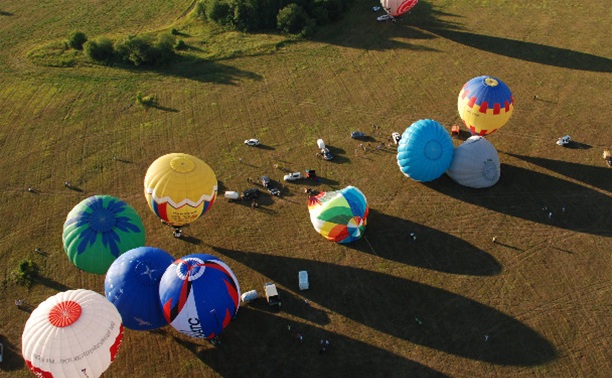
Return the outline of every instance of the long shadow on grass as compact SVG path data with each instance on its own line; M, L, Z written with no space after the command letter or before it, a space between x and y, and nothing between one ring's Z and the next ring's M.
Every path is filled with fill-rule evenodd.
M434 377L446 376L428 367L368 344L306 324L286 320L268 312L247 307L240 309L238 316L223 332L221 346L213 347L204 342L199 343L181 336L174 337L175 341L190 351L208 366L224 377L319 377L342 376L378 377L389 376ZM324 354L319 355L320 339L330 340L330 347ZM303 342L299 342L296 337L297 331L303 335Z
M261 80L261 76L255 73L246 71L214 61L207 60L188 54L177 55L170 66L153 69L156 72L171 76L180 77L201 82L216 83L230 85L237 85L240 80Z
M601 72L612 72L612 59L587 53L529 42L522 41L499 37L478 34L463 30L457 23L442 20L441 16L456 16L437 10L427 2L421 2L414 8L411 24L428 32L449 40L481 50L517 59L558 67L588 71Z
M558 173L589 185L596 187L605 191L612 195L612 171L604 165L607 165L603 159L601 161L602 167L597 167L593 166L544 158L520 155L509 153L506 154L527 162Z
M502 163L500 180L493 187L485 189L473 189L461 186L445 175L434 181L423 184L450 197L511 216L566 229L597 235L612 237L612 219L609 215L609 209L612 209L612 196L606 195L585 186L534 171ZM577 177L581 177L592 185L599 185L609 189L609 172L594 170L590 167L589 172L601 174L601 178L584 176L580 173L573 173ZM549 212L553 212L552 219L548 217ZM561 169L560 164L555 167Z
M316 285L318 289L305 291L302 295L313 303L378 331L424 346L467 358L503 365L531 366L542 364L555 358L557 353L551 343L529 327L502 312L469 299L440 289L401 278L366 270L309 260L284 257L213 247L216 252L246 265L286 287L295 287L295 272L307 269L312 286ZM353 361L369 360L368 354L358 355L356 350Z
M495 275L501 272L501 266L491 255L456 237L410 221L381 213L371 208L370 210L366 232L363 238L353 243L347 244L347 247L395 261L410 265L442 272L467 275ZM411 239L410 232L415 234L416 240Z
M23 369L25 365L24 360L21 355L21 352L18 347L9 341L4 335L0 335L0 342L3 346L3 353L4 351L3 361L0 365L0 371L8 372L15 371Z

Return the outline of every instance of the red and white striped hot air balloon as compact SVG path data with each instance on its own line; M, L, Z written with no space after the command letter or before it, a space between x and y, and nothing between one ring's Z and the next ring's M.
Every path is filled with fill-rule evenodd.
M112 363L121 344L123 333L121 316L115 306L102 295L90 290L80 289L61 292L43 301L31 314L25 325L22 337L22 354L29 369L38 377L99 377Z

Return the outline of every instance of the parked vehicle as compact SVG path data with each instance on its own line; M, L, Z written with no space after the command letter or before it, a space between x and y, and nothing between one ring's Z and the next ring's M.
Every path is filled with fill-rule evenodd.
M401 139L401 134L400 134L397 132L393 132L392 134L392 138L395 144L398 144Z
M268 189L271 195L275 196L279 196L279 198L281 193L280 190L277 188L272 187Z
M365 138L365 133L364 133L360 131L354 131L352 132L351 133L351 138L356 139L360 139Z
M258 292L255 290L251 290L246 292L241 295L241 300L245 303L251 302L252 301L258 298Z
M568 135L558 138L557 142L557 145L564 146L568 145L571 141L571 137Z
M270 282L263 284L265 295L266 293L266 298L269 305L273 306L276 305L280 306L281 305L280 298L277 288L275 284L271 282Z
M256 146L260 145L260 141L257 139L248 139L244 141L245 144L249 146Z
M301 172L294 172L288 174L283 177L284 181L293 181L298 180L302 178Z
M260 192L258 188L250 188L243 192L242 197L244 199L248 200L255 199L259 197Z
M328 148L326 148L321 150L321 154L323 158L323 159L327 160L331 160L335 157L331 153Z
M270 184L270 180L268 176L262 176L261 179L262 184L264 188L269 188Z
M304 270L298 272L298 281L300 290L305 290L309 289L309 283L308 272Z
M240 197L239 193L235 191L225 191L224 195L225 197L226 198L231 201L232 200L238 200Z
M317 143L318 148L322 150L326 148L325 144L323 140L324 139L319 139L318 138Z

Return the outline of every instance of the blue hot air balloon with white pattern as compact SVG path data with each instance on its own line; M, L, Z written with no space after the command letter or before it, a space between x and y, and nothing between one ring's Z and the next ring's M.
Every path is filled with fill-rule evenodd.
M130 329L137 330L152 330L168 324L164 317L160 307L159 298L159 284L164 271L175 261L174 257L162 249L146 246L132 249L119 256L111 265L106 274L104 285L106 298L113 303L121 315L125 326Z

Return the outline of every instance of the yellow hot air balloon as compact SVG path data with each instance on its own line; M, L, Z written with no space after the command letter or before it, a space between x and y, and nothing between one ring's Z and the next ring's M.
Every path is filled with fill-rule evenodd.
M482 136L490 134L494 132L506 124L512 114L514 107L514 100L511 92L508 86L499 79L489 76L479 76L468 81L461 90L458 97L458 108L459 114L465 125L470 131L472 135L478 135Z
M180 227L195 221L207 212L213 204L217 196L218 185L215 173L205 162L191 155L183 153L172 153L160 157L152 163L147 172L144 180L145 196L152 211L163 221L169 225L174 226L179 232L174 235L180 237Z

